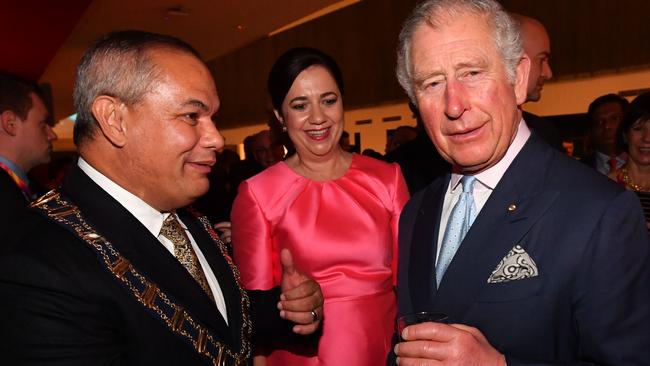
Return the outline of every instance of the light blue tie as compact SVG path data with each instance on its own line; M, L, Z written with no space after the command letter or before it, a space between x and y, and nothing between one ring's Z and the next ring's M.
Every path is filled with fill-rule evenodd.
M437 287L439 287L442 278L460 245L477 215L476 211L476 207L472 193L475 180L475 176L462 176L461 181L463 191L460 196L451 213L447 224L436 266L436 273Z

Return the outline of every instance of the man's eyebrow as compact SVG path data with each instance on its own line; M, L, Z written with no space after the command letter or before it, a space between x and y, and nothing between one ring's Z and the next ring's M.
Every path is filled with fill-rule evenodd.
M191 99L182 104L184 105L182 106L191 106L196 107L204 111L208 111L209 109L207 105L201 101L196 99Z
M435 76L440 76L440 75L444 76L444 72L441 70L433 70L435 71L421 72L414 72L413 77L414 82L417 84L421 83L425 80Z
M467 68L485 68L489 64L488 60L482 57L476 57L470 59L466 61L460 62L456 65L456 69Z

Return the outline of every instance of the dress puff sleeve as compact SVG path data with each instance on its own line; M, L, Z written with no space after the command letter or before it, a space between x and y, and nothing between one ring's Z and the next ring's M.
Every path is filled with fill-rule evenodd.
M391 265L393 276L393 285L397 285L398 247L398 231L400 214L403 208L410 197L409 192L400 168L398 164L393 164L395 169L394 181L393 203L393 210L390 224L392 232L392 253L393 253Z
M232 225L232 240L234 260L239 269L244 287L251 290L267 290L279 284L281 271L276 263L280 263L279 255L273 248L270 223L266 218L249 182L245 181L240 184L238 194L234 202L231 215Z

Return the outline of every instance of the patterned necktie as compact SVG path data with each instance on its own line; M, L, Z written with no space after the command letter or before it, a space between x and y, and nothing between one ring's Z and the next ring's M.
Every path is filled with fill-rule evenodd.
M174 214L170 214L164 221L160 234L170 240L174 246L174 255L185 268L203 289L213 302L215 301L207 280L189 239Z
M472 193L475 180L475 176L462 176L461 181L463 191L460 195L458 202L455 204L448 220L436 266L436 273L437 287L439 287L441 280L451 261L477 215L476 211L476 207Z

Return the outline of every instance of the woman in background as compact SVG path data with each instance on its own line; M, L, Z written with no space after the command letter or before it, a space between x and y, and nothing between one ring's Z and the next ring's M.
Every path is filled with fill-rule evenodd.
M636 97L629 107L617 131L617 142L622 149L627 152L628 158L627 162L620 168L610 173L609 176L627 189L634 191L639 198L644 212L647 226L650 230L650 91Z
M242 183L232 211L234 258L240 269L242 280L248 289L268 289L279 284L281 274L280 249L289 248L301 270L320 283L325 299L324 314L313 314L323 317L323 330L316 355L307 356L299 349L272 351L265 360L268 366L309 366L314 365L345 366L374 366L384 364L391 345L396 307L394 289L397 259L397 230L400 212L408 197L408 192L398 166L344 151L339 144L344 125L342 76L337 65L328 55L312 48L297 48L288 51L277 60L270 73L268 85L275 113L297 150L294 155Z

